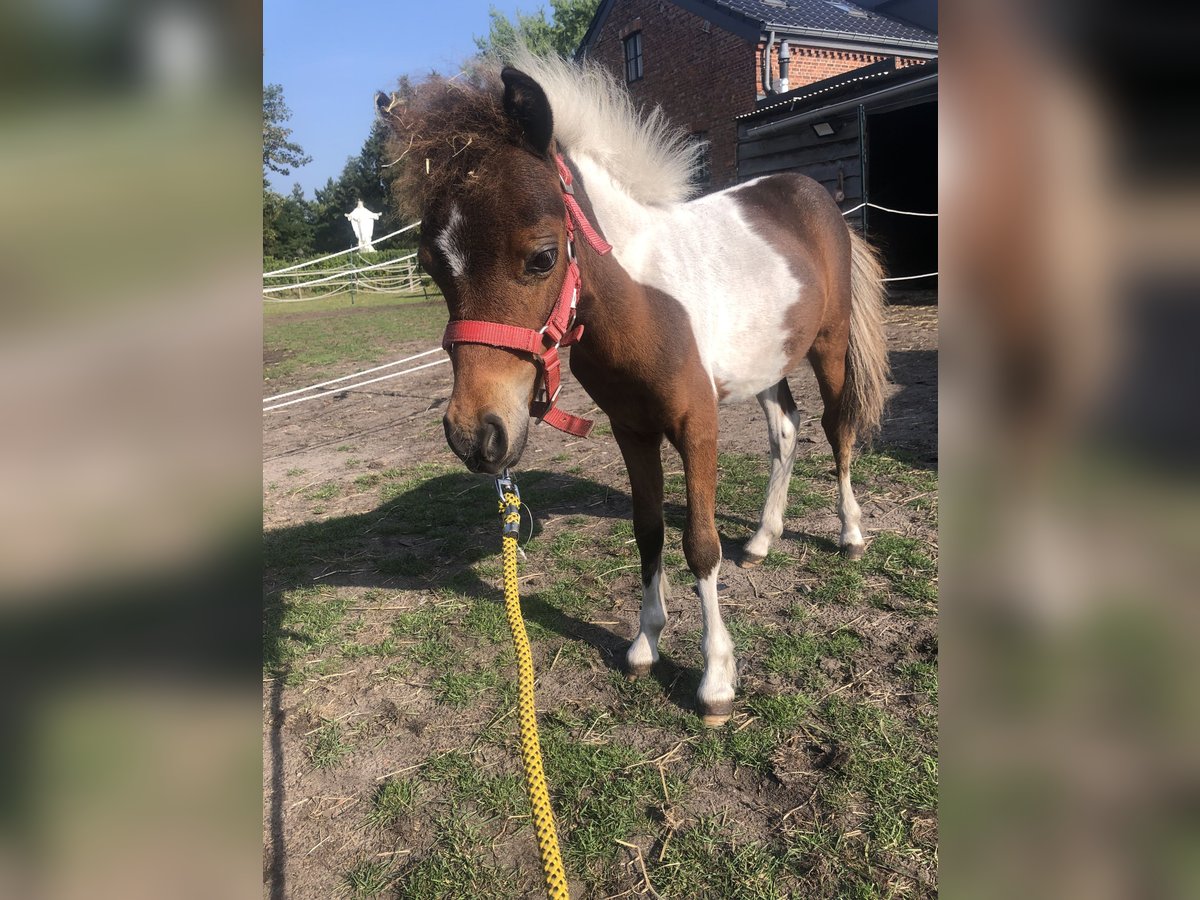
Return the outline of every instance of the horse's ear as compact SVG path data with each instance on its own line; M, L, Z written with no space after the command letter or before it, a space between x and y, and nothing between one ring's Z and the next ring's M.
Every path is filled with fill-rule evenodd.
M503 100L506 114L517 123L525 140L536 153L544 156L548 153L553 134L553 119L550 105L545 93L536 81L520 70L506 66L500 75L506 89Z

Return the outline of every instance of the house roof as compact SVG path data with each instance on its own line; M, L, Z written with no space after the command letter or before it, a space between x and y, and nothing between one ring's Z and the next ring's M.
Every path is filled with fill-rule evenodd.
M779 39L804 36L831 41L899 48L915 46L925 51L937 51L938 37L936 33L867 9L866 4L888 9L888 0L862 0L863 5L857 5L847 0L670 0L674 5L710 21L715 25L751 41L756 40L763 32L775 31ZM591 46L614 4L614 0L602 0L575 55L581 55Z
M858 98L885 87L891 87L937 77L938 61L934 59L927 62L902 68L894 68L895 60L886 60L798 88L785 94L776 95L759 102L754 110L734 117L736 121L749 123L755 120L769 120L782 114L820 109L834 103L853 98Z
M841 37L867 38L886 41L896 40L923 43L937 43L936 34L871 11L846 0L703 0L706 4L739 14L757 22L766 30L809 32L824 32Z

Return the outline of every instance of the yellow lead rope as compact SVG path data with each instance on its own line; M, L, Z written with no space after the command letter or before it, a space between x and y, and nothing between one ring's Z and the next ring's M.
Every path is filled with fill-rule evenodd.
M517 568L517 548L520 525L520 495L506 472L503 478L497 478L497 490L501 497L500 512L503 518L502 557L506 616L512 635L518 670L518 712L521 748L527 786L548 896L552 900L569 900L567 881L559 849L555 825L544 775L538 731L534 690L534 672L531 651L520 607Z

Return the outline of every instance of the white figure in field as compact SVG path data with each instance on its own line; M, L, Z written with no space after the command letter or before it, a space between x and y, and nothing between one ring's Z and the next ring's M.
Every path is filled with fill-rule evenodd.
M352 225L355 235L359 239L358 249L363 252L376 252L371 242L375 221L380 218L381 213L372 212L364 206L363 202L360 198L354 211L345 215Z

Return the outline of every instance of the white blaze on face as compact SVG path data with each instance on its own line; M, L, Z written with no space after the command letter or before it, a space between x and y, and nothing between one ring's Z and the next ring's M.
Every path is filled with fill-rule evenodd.
M461 242L461 236L460 232L463 220L457 204L453 204L448 219L446 226L436 239L435 244L442 252L452 276L456 278L460 277L464 274L466 266L466 258Z

